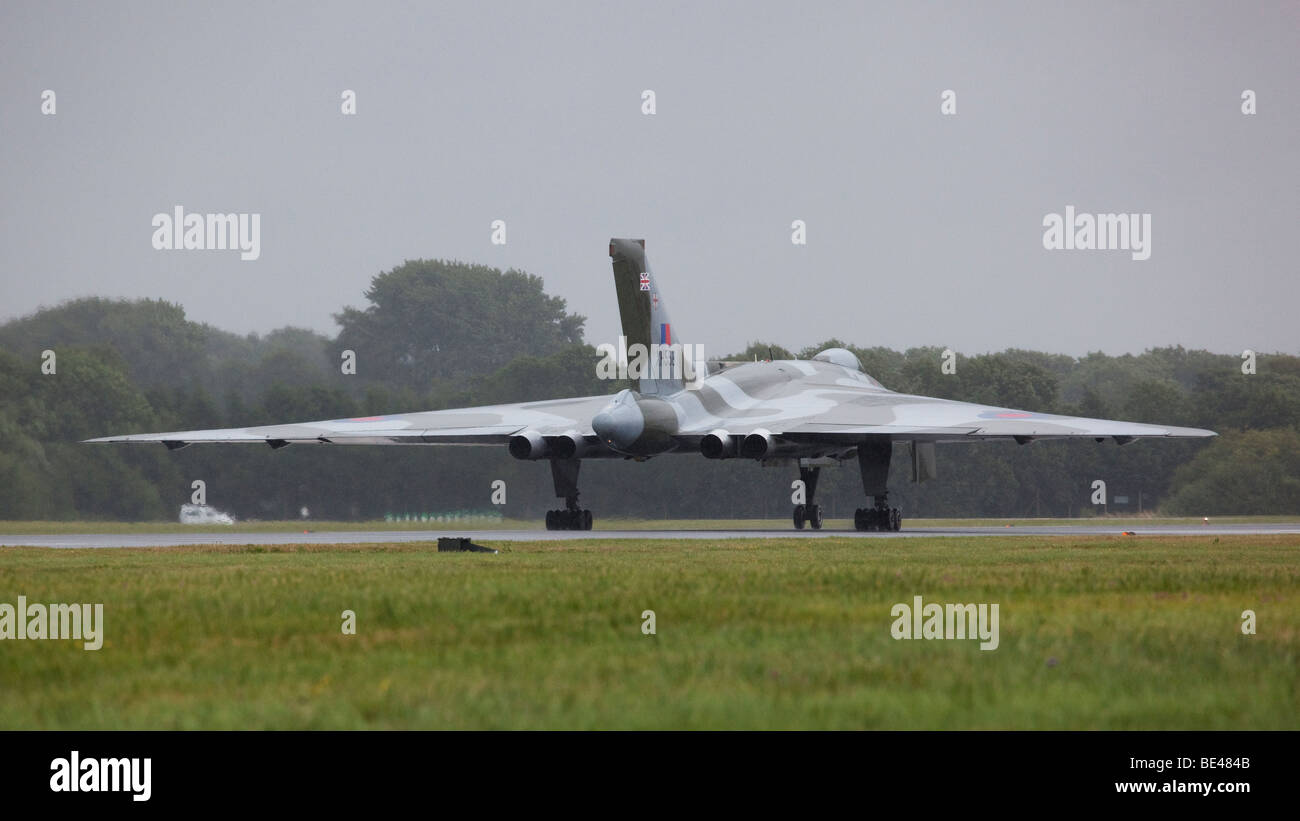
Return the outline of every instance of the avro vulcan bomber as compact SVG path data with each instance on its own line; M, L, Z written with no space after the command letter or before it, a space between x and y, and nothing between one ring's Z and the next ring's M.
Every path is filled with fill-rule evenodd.
M898 531L902 522L900 511L889 505L887 479L894 454L910 459L913 482L934 477L936 444L1008 438L1022 444L1038 439L1111 439L1122 445L1138 438L1196 438L1216 435L1207 430L1046 414L893 392L865 373L855 355L841 347L824 350L811 359L740 362L692 361L693 346L681 344L658 280L647 262L644 240L612 239L609 246L623 335L617 350L608 345L607 362L627 371L637 387L609 395L257 427L125 435L89 440L96 443L161 442L171 450L198 443L261 443L276 448L292 445L453 445L504 446L517 459L549 462L556 495L566 506L546 513L547 529L591 530L593 514L579 505L578 473L583 459L646 459L662 456L690 455L712 459L754 460L797 467L807 501L793 507L793 526L822 528L822 509L814 500L820 468L856 459L867 503L854 513L857 530Z

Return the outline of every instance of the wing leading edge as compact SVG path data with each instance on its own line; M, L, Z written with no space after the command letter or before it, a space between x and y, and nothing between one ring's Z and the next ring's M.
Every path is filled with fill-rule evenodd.
M379 445L487 445L507 443L512 435L528 430L544 435L574 434L585 437L591 436L590 419L610 397L598 396L580 398L460 409L240 428L180 431L114 436L85 440L89 443L161 442L172 449L200 443L254 443L280 447L291 444Z
M906 405L896 405L890 409L888 420L866 419L855 421L853 409L840 406L833 422L817 416L778 420L745 419L743 423L728 426L729 432L742 435L760 431L789 440L849 444L871 437L885 436L899 440L954 442L1011 439L1021 442L1039 439L1112 438L1121 444L1140 438L1200 438L1217 436L1216 432L1202 429L1019 411L938 400L949 407L937 407L928 403L924 410L915 410ZM863 411L863 417L879 417L877 412Z

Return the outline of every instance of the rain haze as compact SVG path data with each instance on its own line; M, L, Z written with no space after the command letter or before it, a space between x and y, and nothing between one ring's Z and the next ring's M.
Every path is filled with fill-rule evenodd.
M83 295L160 298L182 304L190 318L243 334L296 325L334 335L334 312L363 304L370 278L411 258L448 258L531 272L586 320L588 342L613 341L619 329L606 244L610 237L643 237L680 338L722 356L759 339L798 349L834 337L861 346L945 345L967 354L1011 348L1116 354L1175 344L1221 352L1299 350L1294 312L1300 298L1293 238L1300 205L1297 98L1300 10L1294 3L924 3L496 3L80 4L7 2L0 9L0 263L0 321ZM153 216L179 206L188 212L260 214L260 254L155 250ZM1047 250L1045 216L1081 212L1150 215L1147 260L1125 250ZM505 221L506 244L492 244L493 221ZM806 225L806 245L791 242L796 220ZM56 113L42 113L45 90L56 93ZM354 91L356 114L344 114L343 92Z

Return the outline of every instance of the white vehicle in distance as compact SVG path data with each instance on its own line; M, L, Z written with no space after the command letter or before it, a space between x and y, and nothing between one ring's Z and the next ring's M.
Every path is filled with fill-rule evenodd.
M183 504L180 510L179 520L181 524L192 525L234 525L234 518L230 515L205 505Z

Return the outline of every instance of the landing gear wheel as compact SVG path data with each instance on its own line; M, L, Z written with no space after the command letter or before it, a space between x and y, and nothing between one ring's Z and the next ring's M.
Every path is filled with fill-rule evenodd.
M551 458L550 465L556 497L564 499L565 509L550 510L545 514L547 530L591 530L593 518L590 511L581 508L579 504L578 475L581 462L575 458Z
M593 516L590 510L582 509L566 509L562 510L548 510L545 517L547 530L579 530L588 531L592 529Z
M896 509L872 508L860 508L855 511L854 520L855 529L861 531L882 531L897 530L901 520Z
M819 505L815 504L808 506L807 516L807 520L813 530L821 530L823 523L822 509Z
M804 528L806 520L806 510L805 505L799 504L794 507L793 514L793 523L795 528L801 530Z
M854 513L854 524L855 530L862 531L866 530L865 515L865 511L861 508L857 508Z
M889 529L894 532L897 532L901 530L901 524L902 520L901 515L901 511L897 508L891 508L889 514Z

